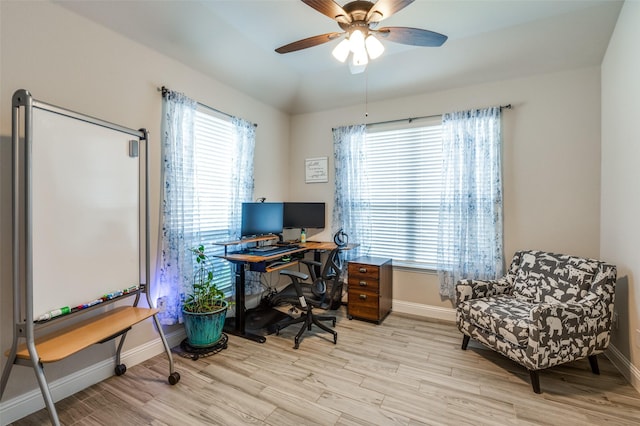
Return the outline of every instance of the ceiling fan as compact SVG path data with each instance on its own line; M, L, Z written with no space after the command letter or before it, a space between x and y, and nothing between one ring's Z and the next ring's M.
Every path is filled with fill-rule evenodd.
M363 72L369 60L379 57L384 52L384 47L377 37L394 42L408 45L436 47L440 46L447 40L447 36L428 30L406 27L388 27L376 28L380 22L411 4L415 0L379 0L375 3L367 0L357 0L349 2L342 6L332 0L301 0L306 4L321 13L336 21L343 32L332 32L307 38L293 42L275 49L275 51L282 54L296 51L319 45L339 38L346 37L334 48L332 55L344 63L351 52L353 57L349 64L352 74Z

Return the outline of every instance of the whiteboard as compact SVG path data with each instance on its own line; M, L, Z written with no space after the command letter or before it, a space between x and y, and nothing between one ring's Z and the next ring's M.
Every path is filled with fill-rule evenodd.
M129 156L129 140L139 140L132 135L39 108L34 108L31 159L32 268L34 320L46 312L66 306L73 307L92 301L108 293L140 284L140 158Z

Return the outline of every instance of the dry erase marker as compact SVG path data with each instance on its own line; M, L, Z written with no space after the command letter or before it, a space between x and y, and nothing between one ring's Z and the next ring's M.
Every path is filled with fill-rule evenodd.
M86 307L90 307L100 303L102 303L103 300L101 299L96 299L86 304Z
M40 316L37 320L38 321L43 321L59 316L68 314L72 311L71 310L68 306L66 306L55 310L53 310Z
M117 291L113 292L103 295L102 300L109 300L117 297L122 295L122 291Z

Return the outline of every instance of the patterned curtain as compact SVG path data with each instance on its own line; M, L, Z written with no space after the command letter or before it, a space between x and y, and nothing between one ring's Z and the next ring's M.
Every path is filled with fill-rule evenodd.
M159 274L156 287L157 306L160 310L159 318L162 324L169 325L182 322L182 303L187 285L191 283L193 267L193 257L188 248L195 246L200 239L198 233L200 223L192 223L199 216L192 214L191 209L197 208L194 174L194 153L195 147L194 126L197 103L180 93L163 90L162 119L161 125L162 141L162 173L163 191L160 250L159 257Z
M439 218L439 229L437 253L439 283L441 296L455 299L455 283L461 278L480 279L493 279L501 277L504 271L501 142L501 112L499 107L486 109L443 114L443 186Z
M232 205L233 212L229 217L229 232L230 230L229 240L236 240L240 239L241 233L241 227L242 203L252 201L254 192L254 157L256 128L254 124L237 117L232 117L233 131L233 148L236 154L233 156L232 175L232 183L234 186L232 193L233 200ZM248 295L261 293L263 290L260 280L260 273L247 271L245 273L245 294ZM235 286L232 286L232 291L235 297Z
M193 254L188 250L201 242L201 216L207 212L201 212L196 182L198 169L195 159L195 137L194 132L197 103L181 94L165 90L163 94L162 147L163 170L162 168L163 194L159 263L156 302L161 311L158 317L163 325L182 323L182 305L186 292L190 291L193 267ZM238 239L240 235L242 202L252 201L254 184L253 171L253 162L255 143L255 128L253 124L236 117L231 117L232 139L228 144L233 152L233 164L229 167L232 172L228 177L232 186L231 191L231 210L226 235L220 237L226 240ZM247 293L252 294L261 291L260 282L249 277L247 281Z
M234 163L231 168L233 173L232 180L234 186L232 194L232 201L233 211L230 217L229 229L230 231L229 240L241 239L241 210L242 203L252 201L254 190L254 157L256 128L254 124L237 117L232 117L233 133L233 148L235 151L233 158Z
M348 234L350 243L360 244L356 249L346 251L345 255L351 258L368 253L371 239L371 227L369 197L367 182L367 172L361 167L366 154L366 126L364 124L341 127L333 129L334 147L335 187L335 194L332 229L333 233L341 229Z

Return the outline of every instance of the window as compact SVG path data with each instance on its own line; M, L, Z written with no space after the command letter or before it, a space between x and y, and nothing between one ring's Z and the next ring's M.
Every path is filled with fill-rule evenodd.
M207 252L218 255L224 254L224 247L210 244L214 242L227 241L232 239L229 227L231 221L230 217L234 211L233 200L234 183L233 178L234 174L232 168L234 164L233 158L235 151L233 144L233 126L230 120L221 118L198 110L195 115L194 126L195 147L194 154L195 181L194 186L197 210L191 213L199 216L199 226L200 240L206 244ZM232 290L233 265L223 259L213 258L215 271L214 279L219 288L230 296Z
M370 256L393 257L394 264L412 267L436 269L436 262L441 183L442 145L440 119L431 119L410 123L373 125L366 129L366 153L363 167L367 172L371 215Z

